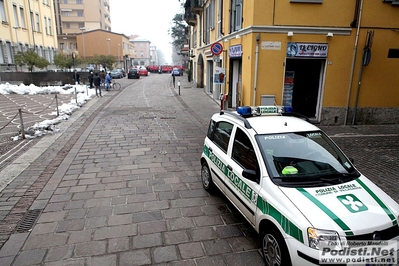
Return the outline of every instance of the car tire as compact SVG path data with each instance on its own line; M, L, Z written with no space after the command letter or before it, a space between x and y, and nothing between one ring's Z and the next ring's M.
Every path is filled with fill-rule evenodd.
M201 170L201 179L203 186L206 191L213 191L214 189L214 185L212 180L211 173L208 166L206 162L205 161L202 165Z
M262 254L265 261L265 265L272 266L292 266L288 250L284 240L281 235L276 228L272 227L268 227L263 230L261 234L262 250Z

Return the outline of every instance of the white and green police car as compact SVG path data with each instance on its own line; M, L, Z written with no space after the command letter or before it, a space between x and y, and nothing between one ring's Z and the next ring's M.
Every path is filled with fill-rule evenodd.
M216 187L227 197L261 236L262 252L267 265L324 265L323 256L345 255L359 244L365 247L384 241L397 244L388 253L372 254L381 259L390 262L383 265L395 264L398 252L399 228L398 224L399 206L395 201L357 170L351 161L323 131L305 120L283 114L291 109L275 106L260 106L258 107L240 107L234 112L221 112L212 116L201 156L201 177L204 188L210 190ZM341 262L341 265L360 264L351 258ZM363 265L372 265L373 260L363 260ZM339 261L329 261L336 266ZM365 255L355 253L351 255Z

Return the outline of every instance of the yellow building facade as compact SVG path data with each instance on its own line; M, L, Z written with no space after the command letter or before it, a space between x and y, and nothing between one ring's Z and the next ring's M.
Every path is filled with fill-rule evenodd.
M399 7L395 1L339 0L332 1L322 0L251 1L246 0L187 0L185 4L185 19L190 26L190 49L192 77L197 86L202 88L216 100L222 95L227 95L225 108L234 108L244 105L265 105L272 104L292 106L295 112L310 118L313 122L323 124L370 124L399 123L399 76L395 73L399 66Z
M2 22L0 26L0 70L9 70L10 65L15 65L14 58L15 54L19 51L35 50L40 56L46 59L51 63L58 48L54 10L53 5L53 1L49 0L15 0L11 1L0 1L0 15Z

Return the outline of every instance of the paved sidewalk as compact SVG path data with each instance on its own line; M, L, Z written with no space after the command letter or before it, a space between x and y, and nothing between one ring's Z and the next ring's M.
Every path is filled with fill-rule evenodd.
M219 103L211 99L201 88L197 88L187 81L187 76L180 77L180 96L177 88L172 88L170 76L153 74L118 92L108 92L103 97L93 99L72 115L70 120L62 123L62 132L44 137L31 149L2 171L0 175L15 178L0 194L0 265L119 265L262 265L257 236L240 214L219 194L210 195L201 187L199 159L210 116L219 110ZM361 169L376 174L382 187L394 195L398 195L396 166L389 169L390 164L397 166L398 152L398 124L385 126L322 127L349 155L353 156ZM123 86L130 84L132 80L121 80ZM381 160L377 167L370 160Z

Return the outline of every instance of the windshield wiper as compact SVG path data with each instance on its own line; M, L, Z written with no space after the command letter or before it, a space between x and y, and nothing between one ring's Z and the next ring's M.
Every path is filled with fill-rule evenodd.
M321 176L320 175L318 179L322 181L331 183L332 184L338 184L347 182L356 178L360 176L360 174L356 171L354 171L350 173L337 173Z

